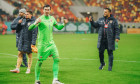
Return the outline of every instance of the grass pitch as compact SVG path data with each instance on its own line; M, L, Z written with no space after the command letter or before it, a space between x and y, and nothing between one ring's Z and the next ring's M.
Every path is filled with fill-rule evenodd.
M113 71L109 72L108 69L108 58L107 51L105 51L105 59L106 65L103 70L99 70L98 68L100 64L99 61L97 45L98 34L54 34L54 40L59 51L60 57L59 76L59 80L65 83L66 84L140 84L140 35L130 34L121 34L121 39L119 43L119 49L117 49L114 53L114 62ZM30 74L25 74L26 70L26 68L25 67L21 67L20 72L19 74L9 72L10 69L14 69L16 64L17 58L17 52L15 35L6 35L4 36L0 35L0 84L34 84L35 78L34 72L35 66L37 59L37 54L33 54L33 61L32 65L31 72ZM53 79L52 74L53 76L52 68L53 60L52 58L48 58L45 62L44 60L41 70L41 74L40 78L41 84L51 84Z

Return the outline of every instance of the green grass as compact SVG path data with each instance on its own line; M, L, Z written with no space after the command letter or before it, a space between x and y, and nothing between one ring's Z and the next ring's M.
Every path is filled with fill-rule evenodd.
M114 62L113 71L109 72L108 69L108 58L107 51L105 51L105 61L107 65L106 65L102 71L98 70L99 65L100 65L98 56L97 41L98 35L96 34L54 34L54 40L59 51L60 56L61 60L60 59L59 76L59 80L60 80L66 84L140 84L140 35L130 34L121 34L121 39L119 43L119 49L115 51L114 52ZM17 51L16 44L15 35L6 35L4 36L0 35L0 84L34 84L35 78L34 74L34 70L37 59L36 60L37 54L33 54L33 62L31 70L31 74L25 74L26 69L25 67L21 67L20 71L22 71L18 74L9 72L10 69L14 69L16 64L17 58L18 57L13 56L13 55L17 55ZM52 80L52 66L53 62L52 58L48 58L47 60L43 62L40 79L42 84L51 84ZM8 55L8 54L12 54L12 55Z

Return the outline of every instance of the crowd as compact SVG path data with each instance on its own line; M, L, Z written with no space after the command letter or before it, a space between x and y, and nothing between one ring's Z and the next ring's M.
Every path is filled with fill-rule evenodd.
M51 11L51 15L52 15L56 18L57 22L63 22L63 19L66 18L71 22L89 22L88 17L82 18L77 18L70 10L70 6L72 6L73 5L72 0L18 0L20 1L12 0L6 0L7 2L17 8L13 11L13 15L12 16L8 14L4 11L0 9L0 30L1 34L3 30L2 26L4 21L11 21L18 16L18 13L19 9L23 8L28 9L32 9L30 10L34 11L34 15L36 18L44 12L40 10L45 4L50 4L51 8L52 6L53 8ZM89 6L96 6L104 8L108 7L112 9L112 13L117 20L121 22L136 22L136 23L140 22L140 0L108 0L83 0L86 5Z
M108 7L112 9L112 12L117 19L121 22L140 22L140 7L139 3L140 5L140 0L84 0L85 4L88 6L96 6L104 8Z

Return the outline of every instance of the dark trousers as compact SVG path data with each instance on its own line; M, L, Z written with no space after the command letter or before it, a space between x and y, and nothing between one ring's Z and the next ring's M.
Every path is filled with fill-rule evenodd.
M113 65L113 50L109 50L108 48L108 44L107 39L105 39L101 41L101 45L99 49L99 53L100 63L104 65L105 64L104 59L104 52L106 48L108 53L109 59L109 66L112 67Z
M23 54L23 62L26 67L27 65L27 59L26 54Z

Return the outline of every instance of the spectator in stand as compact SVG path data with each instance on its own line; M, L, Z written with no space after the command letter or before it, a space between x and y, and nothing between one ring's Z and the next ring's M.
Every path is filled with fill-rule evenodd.
M0 19L0 35L2 32L2 21Z
M16 8L13 12L13 15L18 15L19 11L19 8L17 6Z
M2 27L2 35L5 35L7 31L7 26L3 21L2 24L3 22Z

